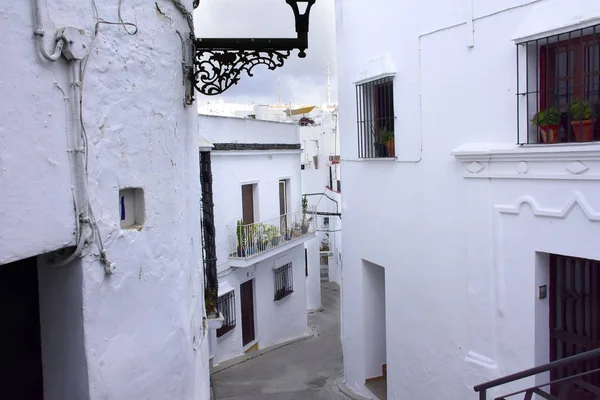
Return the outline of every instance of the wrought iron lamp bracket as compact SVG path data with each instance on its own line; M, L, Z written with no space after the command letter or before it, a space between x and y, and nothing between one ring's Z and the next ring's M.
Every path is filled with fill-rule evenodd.
M243 72L253 77L252 70L258 65L266 65L270 71L282 66L293 50L298 49L300 58L306 57L305 51L308 46L308 31L310 10L316 0L285 0L293 8L296 24L297 38L281 39L197 39L193 42L195 48L193 82L196 89L202 94L211 96L220 94L239 82ZM303 14L300 13L298 3L306 3L306 8Z

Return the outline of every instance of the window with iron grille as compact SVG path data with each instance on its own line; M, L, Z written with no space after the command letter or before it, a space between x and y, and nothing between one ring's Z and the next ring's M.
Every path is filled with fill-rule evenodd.
M356 86L357 119L358 141L358 154L359 158L378 158L395 157L394 111L393 86L393 77L385 77L380 79L361 84Z
M518 48L517 66L519 75L517 84L518 104L518 143L546 143L585 142L600 140L600 119L596 117L600 114L600 24L593 26L516 44Z
M275 284L274 297L274 302L282 299L293 293L293 276L292 263L288 263L281 267L274 270L274 280Z
M217 337L220 337L224 335L228 332L234 329L236 325L235 310L235 291L231 291L226 294L218 298L217 303L217 310L223 315L224 319L223 324L221 328L217 329Z

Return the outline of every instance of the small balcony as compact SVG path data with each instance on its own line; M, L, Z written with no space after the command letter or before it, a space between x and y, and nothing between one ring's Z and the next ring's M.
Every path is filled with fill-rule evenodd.
M244 225L239 220L236 226L228 226L230 242L230 265L234 267L248 267L311 239L316 235L315 226L314 209L306 212L300 211L283 215L256 223Z

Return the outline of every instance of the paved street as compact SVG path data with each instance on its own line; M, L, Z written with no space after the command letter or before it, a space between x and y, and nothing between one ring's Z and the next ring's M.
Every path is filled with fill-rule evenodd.
M309 323L315 333L314 337L272 351L212 375L215 400L318 400L347 399L338 389L334 383L343 373L341 344L340 339L340 309L339 286L333 283L322 282L322 312L316 312L309 315Z

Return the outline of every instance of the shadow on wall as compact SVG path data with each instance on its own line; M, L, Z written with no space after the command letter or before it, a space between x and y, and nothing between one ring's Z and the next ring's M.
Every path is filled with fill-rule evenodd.
M40 333L37 263L35 257L23 260L0 266L0 341L0 389L2 393L2 398L26 400L43 400L42 359Z

